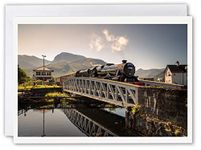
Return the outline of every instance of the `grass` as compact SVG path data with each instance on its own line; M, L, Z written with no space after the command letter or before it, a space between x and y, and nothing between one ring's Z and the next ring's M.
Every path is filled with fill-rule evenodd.
M29 86L19 85L18 88L18 90L24 90L37 89L51 88L61 88L61 86L53 85L37 85L33 86L27 85Z
M136 114L139 110L141 107L139 104L135 104L131 109L131 112L134 114Z
M49 98L52 97L50 98L60 97L64 98L65 97L69 97L69 95L65 93L57 92L50 92L52 93L48 93L44 96Z

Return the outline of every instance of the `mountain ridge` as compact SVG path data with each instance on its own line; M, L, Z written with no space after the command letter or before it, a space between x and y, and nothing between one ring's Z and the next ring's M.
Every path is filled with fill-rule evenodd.
M61 76L69 73L77 71L81 69L85 69L90 68L94 66L106 64L106 62L100 59L90 58L85 57L85 56L73 54L65 52L62 52L60 53L54 57L53 61L45 60L45 63L47 67L54 70L53 75L55 77ZM26 72L28 76L32 77L33 71L33 69L38 67L42 66L43 59L39 58L35 56L23 55L18 55L18 65ZM164 68L160 69L143 69L141 68L137 70L135 75L140 77L141 78L154 78L156 77L163 72Z
M158 75L163 73L164 69L165 68L157 69L146 69L146 70L141 68L137 70L135 75L139 76L141 78L154 78L155 79Z
M82 59L82 60L86 58L85 56L79 55L74 54L66 52L61 52L61 53L55 56L52 62L53 63L54 63L65 60L67 62L75 61L78 60Z
M95 65L102 65L106 63L106 62L100 59L88 58L84 56L80 55L73 54L65 52L62 52L60 53L54 57L53 61L44 60L47 67L54 70L53 75L55 77L61 76L69 73L77 71L81 69L85 69L90 68ZM18 55L18 64L28 75L28 76L32 77L33 72L32 70L37 67L42 66L42 62L43 60L35 56L23 55Z

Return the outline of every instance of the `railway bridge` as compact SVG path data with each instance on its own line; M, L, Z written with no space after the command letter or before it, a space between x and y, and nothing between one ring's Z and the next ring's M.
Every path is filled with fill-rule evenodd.
M112 104L123 107L127 107L132 106L138 103L138 91L140 87L140 86L135 85L127 83L113 81L111 80L83 77L75 77L73 78L68 80L63 83L63 90L67 92L68 92L82 96L88 97L100 101Z
M63 82L63 89L64 91L78 95L83 96L94 99L100 101L108 103L127 108L127 107L131 107L139 103L139 98L142 98L142 95L146 95L146 91L148 91L148 86L149 88L150 89L155 89L155 91L159 90L160 89L154 87L159 87L165 89L174 89L176 90L181 89L184 87L183 85L171 84L164 83L152 81L140 80L142 82L146 85L144 86L134 85L134 84L104 79L87 77L74 77L72 78L67 80ZM156 97L154 95L156 95L154 92L152 97Z
M109 80L97 78L81 77L74 77L63 82L63 90L67 92L91 98L100 101L126 108L126 115L131 113L129 107L137 108L134 106L138 103L143 111L138 112L143 115L128 117L128 120L133 119L132 117L135 117L135 130L140 132L144 135L160 135L163 131L163 134L168 135L168 131L164 130L166 126L166 120L167 122L171 121L175 123L172 124L173 133L174 135L176 127L173 130L173 125L174 127L178 126L183 128L182 134L186 135L186 127L187 101L187 90L181 85L161 83L157 82L149 81L141 81L146 85L140 86L128 83L120 82ZM97 129L100 127L93 127L92 133L96 133L96 128L99 134L103 132L102 129ZM86 129L92 129L92 126L89 127L83 126L85 130ZM129 123L129 127L133 127ZM145 116L149 116L148 118ZM160 123L164 122L164 124Z

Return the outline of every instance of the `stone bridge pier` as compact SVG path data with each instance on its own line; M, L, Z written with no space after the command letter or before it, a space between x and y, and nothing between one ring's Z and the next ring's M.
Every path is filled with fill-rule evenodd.
M150 136L187 136L187 94L186 90L174 90L160 89L148 88L144 88L139 91L140 96L138 100L138 104L132 107L128 107L126 113L125 124L126 122L126 128L130 128L134 130L135 130L143 135Z

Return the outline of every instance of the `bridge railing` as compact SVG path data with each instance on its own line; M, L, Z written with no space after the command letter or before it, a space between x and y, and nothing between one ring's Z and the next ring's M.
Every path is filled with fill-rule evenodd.
M113 104L124 107L133 106L133 105L138 103L138 94L139 86L127 83L119 82L114 81L110 80L101 79L84 77L75 77L64 82L63 85L63 90L72 93L79 95L84 96L95 99L101 101Z

